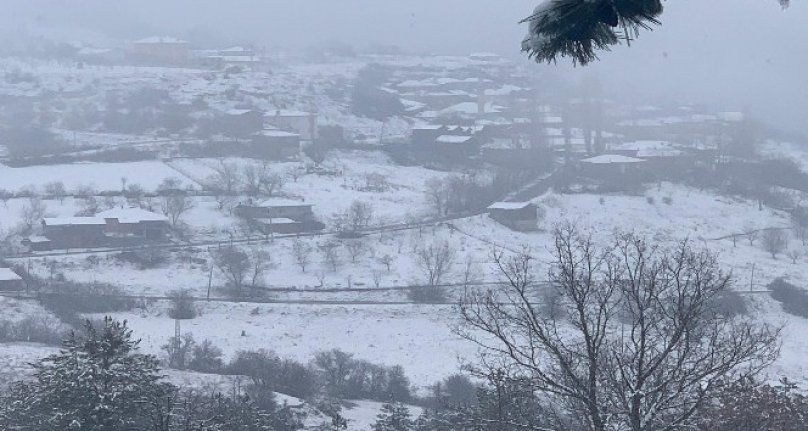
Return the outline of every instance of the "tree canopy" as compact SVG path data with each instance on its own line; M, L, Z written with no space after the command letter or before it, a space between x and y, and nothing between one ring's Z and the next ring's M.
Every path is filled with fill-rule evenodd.
M597 59L597 51L609 50L614 45L629 41L638 36L640 32L661 24L659 18L663 12L662 0L546 0L535 8L534 12L521 22L529 25L528 33L522 42L522 51L537 62L554 63L558 57L571 57L574 64L585 65ZM782 7L788 6L790 0L778 0Z

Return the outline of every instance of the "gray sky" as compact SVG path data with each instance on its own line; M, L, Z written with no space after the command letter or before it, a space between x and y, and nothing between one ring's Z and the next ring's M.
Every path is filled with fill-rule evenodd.
M516 22L528 14L540 0L65 0L3 0L9 9L0 20L7 27L34 20L45 25L75 26L120 37L131 38L161 33L183 35L192 30L217 34L234 40L255 41L263 45L303 46L330 40L341 40L361 47L376 43L396 44L410 50L444 53L465 53L484 50L516 56L525 29ZM671 0L666 2L663 26L641 36L631 48L621 47L603 55L601 62L586 68L572 69L566 61L557 66L536 65L537 72L552 69L574 79L583 74L596 74L613 90L649 100L661 96L744 109L777 124L808 132L808 123L801 118L808 109L808 48L808 5L797 0L790 9L782 12L776 0Z

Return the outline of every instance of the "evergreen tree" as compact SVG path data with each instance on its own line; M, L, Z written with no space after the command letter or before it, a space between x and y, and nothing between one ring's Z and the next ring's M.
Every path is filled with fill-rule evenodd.
M637 36L639 32L660 24L659 18L663 11L662 0L545 0L535 9L533 14L521 21L529 25L528 33L522 43L522 50L538 62L554 62L559 56L572 58L574 63L584 65L597 59L596 51L606 50L622 41L628 41ZM788 6L789 0L778 0L783 7Z
M414 429L415 424L411 418L409 410L403 405L399 403L387 403L382 406L381 412L377 417L377 421L372 425L373 431L410 431Z
M19 428L35 430L120 430L149 429L150 418L156 416L151 409L164 404L160 401L172 392L173 386L161 382L157 360L154 356L137 353L138 341L132 339L132 332L127 327L125 322L117 322L106 316L102 327L97 328L87 320L80 334L73 331L63 343L63 347L59 353L46 357L35 364L34 382L16 384L9 397L13 401L4 403L5 413L1 420L8 421L0 428L7 429Z

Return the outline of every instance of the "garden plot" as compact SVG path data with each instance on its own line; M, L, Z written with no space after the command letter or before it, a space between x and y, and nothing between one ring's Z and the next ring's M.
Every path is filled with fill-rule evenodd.
M194 184L160 161L141 161L122 163L82 163L58 165L36 166L15 168L0 165L0 188L12 191L31 189L42 191L46 184L59 181L63 183L68 192L73 192L77 187L90 186L99 191L120 191L122 187L122 178L126 179L126 184L138 184L148 191L154 191L162 181L168 178L178 178L186 187Z

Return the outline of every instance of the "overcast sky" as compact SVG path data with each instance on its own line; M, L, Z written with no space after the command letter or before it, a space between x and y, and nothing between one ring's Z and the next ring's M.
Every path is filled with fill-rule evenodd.
M298 47L331 40L340 40L360 47L378 43L399 45L409 50L442 53L465 53L485 50L518 57L519 43L526 30L516 22L529 14L539 0L2 0L6 9L0 18L6 28L28 26L34 21L44 26L79 27L90 33L107 34L124 39L159 34L178 35L209 34L235 41L254 41L261 45ZM597 65L573 70L566 62L556 66L536 65L536 71L552 69L574 78L582 74L596 74L613 90L650 100L658 96L744 109L780 125L808 132L808 122L802 119L808 108L808 6L798 0L790 9L782 12L776 0L669 0L662 27L642 35L630 48L618 47L611 53L605 53Z

